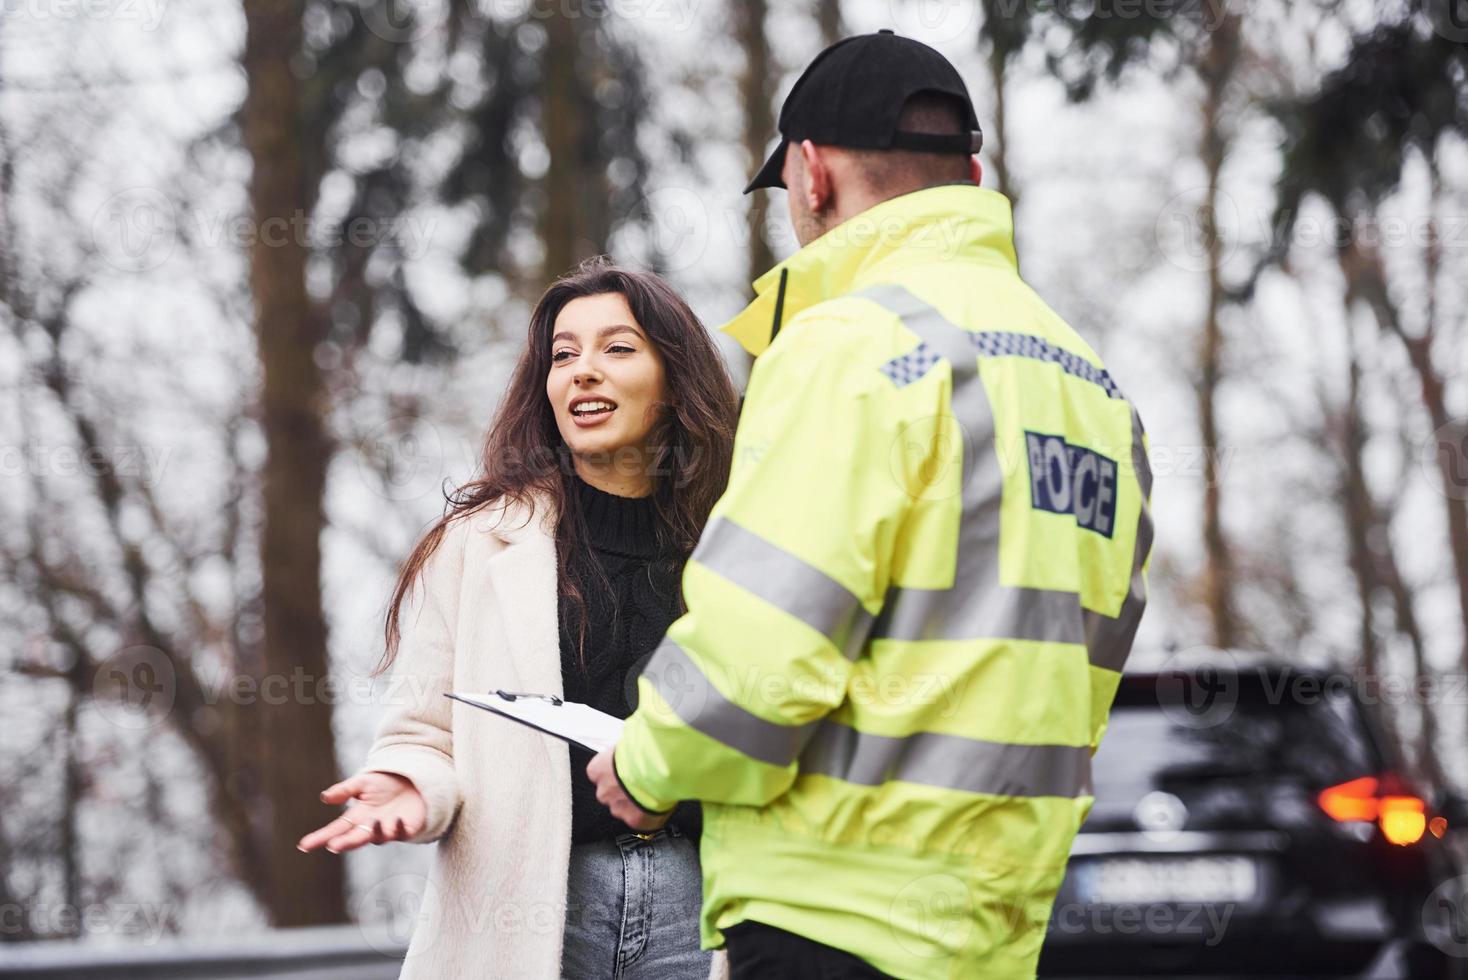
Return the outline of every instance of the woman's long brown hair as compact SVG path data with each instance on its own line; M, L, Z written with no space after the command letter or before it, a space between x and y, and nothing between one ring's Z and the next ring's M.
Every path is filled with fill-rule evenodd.
M659 516L658 551L681 563L691 554L712 508L727 485L739 399L717 347L699 319L679 295L658 276L618 268L603 256L582 264L547 288L531 315L527 339L501 405L484 442L479 474L470 482L445 495L445 512L426 532L401 567L385 620L385 654L372 676L388 671L399 650L401 605L452 522L503 501L533 506L536 495L548 496L556 514L575 517L556 521L558 591L581 609L580 622L585 623L585 598L578 583L567 577L568 558L583 546L586 534L578 508L565 506L575 489L575 470L544 388L551 364L551 336L558 314L573 298L620 293L662 358L668 402L648 444L657 450L651 462L654 505Z

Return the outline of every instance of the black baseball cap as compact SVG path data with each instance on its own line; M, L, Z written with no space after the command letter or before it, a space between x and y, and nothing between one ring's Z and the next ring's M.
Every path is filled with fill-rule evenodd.
M822 51L799 78L784 102L777 125L782 140L746 188L745 193L764 187L785 187L781 173L788 144L809 139L818 144L867 149L898 149L967 155L979 152L983 137L968 91L958 71L941 53L924 43L884 30L875 33L845 38ZM967 115L967 134L933 134L898 131L898 117L909 98L923 92L954 97Z

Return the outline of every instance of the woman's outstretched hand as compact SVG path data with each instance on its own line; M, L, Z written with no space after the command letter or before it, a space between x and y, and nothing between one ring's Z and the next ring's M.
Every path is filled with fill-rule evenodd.
M381 844L410 838L422 830L427 820L427 803L410 780L393 774L378 772L364 772L334 785L321 793L322 801L329 804L349 804L346 812L300 840L297 849L307 853L325 844L328 851L336 853L352 850L367 844Z

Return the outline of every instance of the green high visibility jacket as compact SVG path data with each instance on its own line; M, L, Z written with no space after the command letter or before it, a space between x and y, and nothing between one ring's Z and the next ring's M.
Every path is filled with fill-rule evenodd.
M895 977L1031 977L1074 835L1091 807L1090 768L1146 598L1150 479L1140 418L1091 348L1018 277L1008 200L975 185L949 185L898 196L836 227L758 280L758 299L725 328L757 355L737 432L731 480L683 574L687 613L675 622L638 681L639 701L615 751L616 772L630 796L656 812L687 798L704 801L702 938L705 949L723 945L722 930L748 918L851 952Z

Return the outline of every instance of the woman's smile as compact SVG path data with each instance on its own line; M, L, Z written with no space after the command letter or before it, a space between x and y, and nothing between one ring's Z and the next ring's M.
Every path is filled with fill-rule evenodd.
M585 428L594 427L609 419L617 409L617 404L609 399L595 396L582 396L572 401L570 408L573 421L578 427Z

